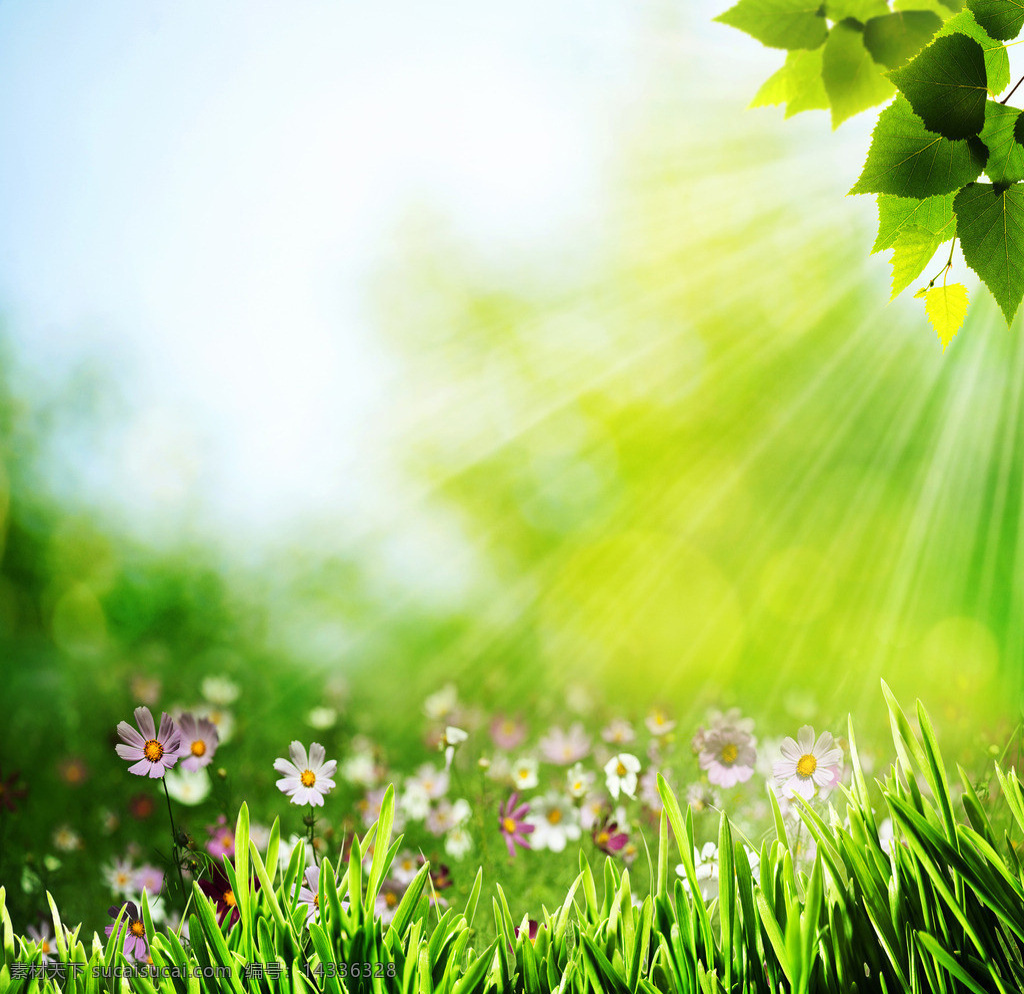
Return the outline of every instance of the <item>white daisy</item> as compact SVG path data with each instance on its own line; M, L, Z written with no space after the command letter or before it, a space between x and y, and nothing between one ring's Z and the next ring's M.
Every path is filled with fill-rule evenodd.
M628 753L620 753L610 758L603 768L606 775L606 786L613 799L618 799L620 792L632 798L636 792L641 765L637 757Z
M277 787L288 796L293 803L301 805L323 806L323 796L336 786L332 778L337 765L335 760L325 761L325 748L318 743L311 743L308 756L305 747L296 739L289 746L290 761L280 758L274 761L274 769L283 775L276 783Z

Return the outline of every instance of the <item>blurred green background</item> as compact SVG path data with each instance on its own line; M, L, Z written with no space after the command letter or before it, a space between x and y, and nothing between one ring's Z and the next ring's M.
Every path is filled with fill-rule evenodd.
M783 123L781 113L743 109L770 59L755 45L707 23L719 5L699 4L680 13L656 4L614 30L624 63L615 104L597 103L605 144L583 223L565 220L565 234L496 241L453 222L443 198L412 197L382 213L385 246L358 282L361 350L388 357L373 409L283 412L277 448L301 447L304 479L329 477L318 502L290 501L272 457L211 500L209 473L184 474L147 506L135 478L167 467L156 441L148 459L108 474L110 445L142 420L133 363L122 359L118 327L83 355L54 338L39 352L28 307L10 308L1 400L0 777L19 769L30 795L3 823L1 873L24 920L39 906L39 892L20 888L21 854L32 853L38 869L58 823L78 827L84 843L49 880L71 921L96 918L95 866L131 838L146 846L149 828L128 813L136 790L112 751L114 727L139 702L138 677L160 679L159 707L195 702L203 677L224 674L242 688L218 804L257 803L266 822L285 809L270 765L293 737L309 739L308 709L329 702L342 716L326 739L337 756L357 731L383 744L395 765L423 759L423 699L448 681L488 713L522 711L565 724L567 689L587 686L603 715L665 706L688 738L708 707L735 704L779 736L808 719L842 734L849 712L868 741L885 742L882 677L902 700L924 699L950 751L968 759L1009 733L1019 712L1024 641L1020 547L1024 351L979 287L965 327L945 355L914 301L888 302L886 263L869 253L875 212L870 199L846 199L870 121L833 136L822 113ZM251 443L229 419L211 443L211 463ZM363 439L369 463L331 463L331 445ZM59 763L81 756L90 776L78 790L60 778ZM348 392L353 371L333 355L325 389ZM279 489L281 510L255 512L263 486ZM5 285L16 297L17 253L8 248ZM98 828L107 809L122 820L112 839ZM290 349L311 349L300 328Z

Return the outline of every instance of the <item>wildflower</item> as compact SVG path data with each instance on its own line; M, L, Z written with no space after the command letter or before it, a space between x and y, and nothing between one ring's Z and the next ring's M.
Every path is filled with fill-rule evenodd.
M122 742L116 746L117 754L123 759L134 764L128 768L130 773L153 778L162 778L165 772L176 764L181 741L180 733L171 717L165 712L161 715L159 731L156 729L152 715L147 707L139 706L133 711L138 731L123 720L116 727Z
M129 901L121 906L112 906L107 910L110 917L116 919L121 915L121 923L117 926L118 936L123 931L125 936L123 950L125 956L134 958L138 960L145 960L148 956L148 946L145 926L138 906L135 902ZM114 933L115 925L110 925L105 928L105 934L109 936Z
M450 868L445 864L439 862L436 866L432 866L428 872L432 889L435 891L441 891L450 888L453 884L450 872ZM438 900L437 903L443 904L447 904L447 901ZM422 864L426 860L421 860Z
M532 919L527 919L525 923L514 928L515 937L518 939L525 927L527 935L531 942L536 940L539 930L539 921Z
M117 859L111 865L104 868L103 873L107 883L114 894L126 897L135 886L135 869L129 859Z
M468 821L471 814L471 808L466 800L461 798L452 803L443 799L428 815L426 821L426 827L429 832L436 836L444 835L453 828Z
M720 803L720 798L717 792L711 787L699 782L696 782L687 787L685 795L688 804L695 813L701 813L711 808L717 808Z
M418 780L412 779L407 782L398 803L400 809L406 817L416 821L426 818L430 810L430 798L425 787Z
M303 884L299 892L298 901L307 905L306 921L307 925L319 916L319 882L320 870L319 866L313 865L306 868L303 880Z
M605 795L594 793L586 796L580 806L579 813L581 825L584 830L589 831L604 818L610 808Z
M147 793L139 793L132 796L129 800L129 812L136 820L145 820L152 816L155 810L155 803L151 795Z
M213 857L218 860L224 857L233 858L235 854L235 841L233 827L229 826L225 815L220 815L214 825L207 825L207 831L209 837L205 847L208 853Z
M468 733L464 730L455 726L450 725L445 728L440 745L444 749L445 757L445 770L447 771L450 767L457 747L468 738Z
M473 848L473 837L465 825L459 824L452 828L446 836L444 845L446 854L457 860L462 860Z
M490 726L490 734L493 742L499 749L512 750L520 746L527 736L527 725L517 717L515 718L500 715L495 717Z
M389 924L393 919L400 901L402 886L396 880L386 879L382 885L375 902L375 912L383 924Z
M660 737L669 733L675 728L675 722L670 720L666 712L663 709L657 708L652 710L645 720L645 724L648 730L652 735Z
M216 728L220 745L226 745L232 737L235 725L235 720L232 712L220 706L201 705L193 708L191 712L196 718L205 719L211 722Z
M160 679L142 674L136 674L131 678L130 685L131 695L136 699L147 705L154 705L160 696L162 687Z
M307 713L306 720L311 727L318 730L325 730L331 728L336 724L338 715L337 711L334 707L320 706L312 709Z
M101 828L104 834L109 835L116 831L120 824L120 819L116 813L109 809L104 808L99 811Z
M52 839L55 848L63 852L70 852L82 848L82 840L80 835L69 826L65 824L60 826L53 832Z
M254 822L250 824L249 837L258 850L265 850L269 844L270 838L270 828L260 823Z
M305 748L296 740L291 743L290 752L291 762L280 758L274 761L274 770L285 775L275 783L295 804L303 805L322 806L324 797L336 784L331 778L335 771L337 764L335 760L325 761L325 751L323 746L318 743L311 743L308 756Z
M576 841L581 837L581 830L577 813L570 799L556 791L552 791L532 802L529 822L534 828L534 834L531 840L533 849L547 849L553 852L562 852L569 841Z
M513 785L516 790L527 790L536 787L538 783L538 764L536 760L528 757L520 758L512 767L511 774Z
M581 763L575 763L567 772L567 788L571 797L580 798L586 795L595 780L595 774L591 771L585 770Z
M219 743L219 735L215 726L208 718L198 718L190 713L185 713L179 718L177 725L182 738L178 756L182 760L181 768L192 773L210 764Z
M534 826L528 823L525 819L530 809L528 804L517 804L519 795L514 791L505 804L499 808L499 827L506 844L510 858L515 857L515 846L518 845L525 849L532 849L525 836L534 832Z
M407 779L406 784L407 788L412 784L417 784L422 787L427 799L436 800L442 797L447 793L449 785L449 774L444 770L437 770L431 763L425 763L418 768L415 775Z
M717 845L713 842L708 842L699 850L695 847L693 851L693 862L699 891L704 900L708 902L719 895L719 855ZM754 880L759 881L759 855L751 849L744 847ZM682 879L684 889L690 894L691 889L684 865L680 863L676 867L676 872Z
M604 766L604 771L606 775L606 785L609 792L615 800L619 797L620 792L630 797L634 796L637 788L640 763L636 756L628 753L619 753L611 758Z
M293 834L286 841L282 841L279 848L279 869L282 875L285 874L296 848L301 846L302 852L302 866L316 865L314 846L310 846L306 838Z
M215 705L224 706L229 705L235 701L239 695L240 690L237 684L225 677L217 676L205 677L201 684L201 691L206 700Z
M727 788L749 780L753 775L756 756L753 739L750 734L734 726L725 726L708 731L704 737L699 759L699 767L706 771L710 782L718 786Z
M26 930L26 934L29 939L38 944L41 957L41 962L45 964L51 962L55 951L54 938L51 925L43 918L37 927L29 926Z
M568 765L582 759L589 753L591 741L580 722L575 722L566 733L558 726L551 729L548 734L540 740L539 746L544 756L549 762L561 765Z
M434 721L443 721L455 711L457 704L457 689L454 684L449 683L425 699L423 704L424 712L428 718Z
M219 924L223 924L225 920L229 918L229 927L233 926L240 918L235 895L227 876L221 868L214 866L211 871L211 876L209 880L200 880L198 884L202 892L216 904L216 909ZM255 889L259 889L259 881L256 877L254 881Z
M206 768L190 772L186 769L169 771L165 776L165 782L169 795L177 801L187 806L194 806L200 804L206 799L210 792L212 784Z
M631 724L624 719L620 718L615 718L601 731L601 736L604 741L610 744L617 745L622 745L630 743L635 740L635 732Z
M391 869L391 875L397 882L404 886L409 884L418 872L419 864L416 854L410 850L405 850L396 856Z
M348 782L359 786L368 787L374 786L378 780L378 770L372 754L366 751L352 753L342 762L339 768L340 775Z
M145 890L152 895L159 894L163 886L164 874L159 868L150 864L144 864L135 870L133 881L135 889L139 891Z
M608 855L614 855L623 849L628 841L628 833L619 830L618 821L612 820L613 816L608 815L600 822L594 825L591 834L593 842L600 850Z
M58 765L58 774L62 780L70 786L77 787L84 783L89 778L90 772L88 765L80 757L70 756L62 760Z
M797 740L787 737L781 745L782 760L776 762L773 771L776 783L783 788L784 793L795 793L809 800L818 788L831 789L839 782L843 761L842 750L837 747L830 732L822 732L816 741L812 726L806 725L799 730Z

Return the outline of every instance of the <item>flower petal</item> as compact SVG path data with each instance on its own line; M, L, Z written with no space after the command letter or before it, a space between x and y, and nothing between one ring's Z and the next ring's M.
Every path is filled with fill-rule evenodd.
M117 731L119 735L124 741L130 745L136 746L141 750L145 744L145 740L138 730L125 721L120 721L117 726Z
M815 740L813 726L805 725L800 728L797 738L797 741L801 749L802 753L811 753Z
M289 750L289 754L292 761L301 771L308 768L307 756L305 748L299 740L294 740L290 743Z
M308 756L310 768L317 772L325 761L326 750L320 743L312 742L309 748Z
M137 724L145 740L150 740L156 738L156 731L154 721L151 713L148 707L144 706L138 706L133 713Z

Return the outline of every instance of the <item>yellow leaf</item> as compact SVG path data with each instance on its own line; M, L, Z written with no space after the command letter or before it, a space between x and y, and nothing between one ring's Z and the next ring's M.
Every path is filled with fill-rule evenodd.
M942 344L944 351L963 324L968 306L968 294L965 286L961 284L950 284L929 289L925 293L925 309L929 320L935 329Z

